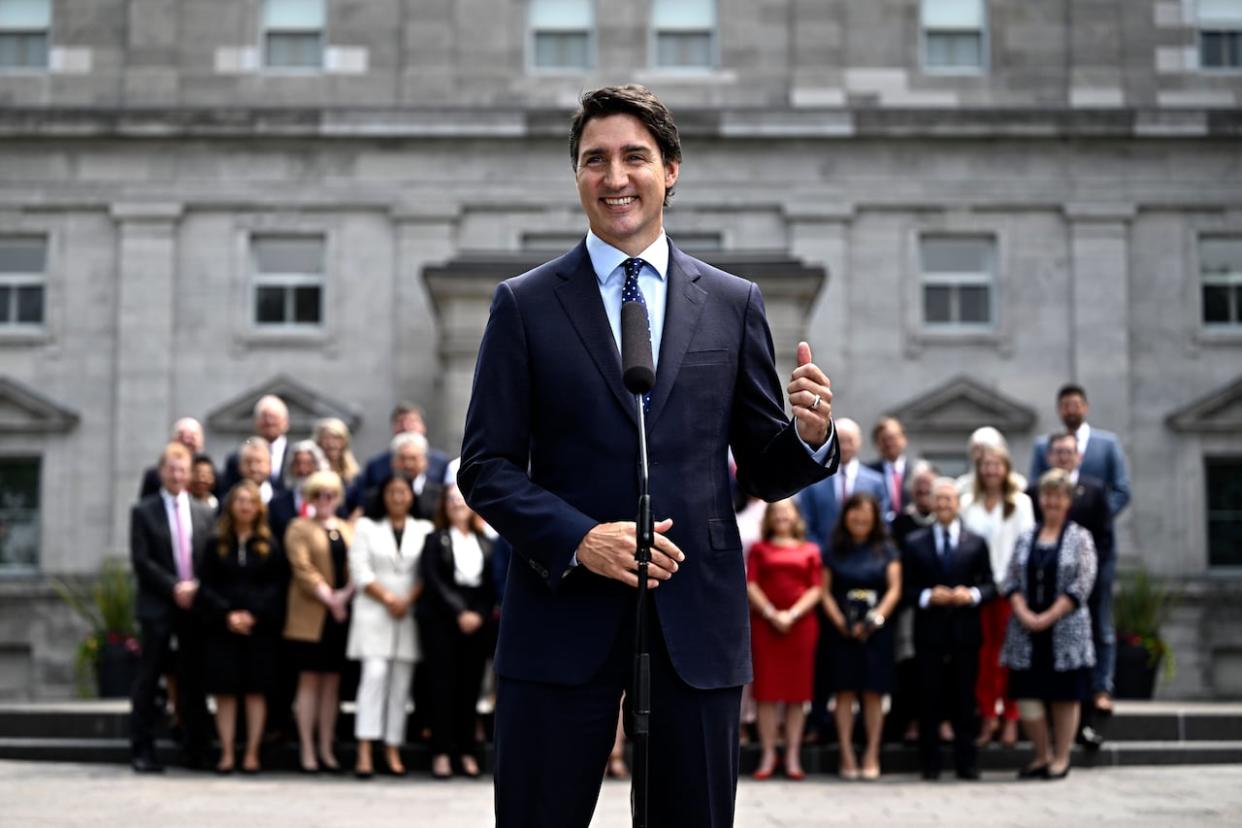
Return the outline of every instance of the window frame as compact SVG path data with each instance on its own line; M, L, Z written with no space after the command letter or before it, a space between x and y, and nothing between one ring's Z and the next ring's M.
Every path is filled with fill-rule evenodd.
M252 231L247 234L247 264L248 268L247 295L247 326L249 330L260 335L305 334L322 335L327 333L327 297L329 240L327 232L269 231ZM321 245L321 269L319 273L267 272L260 270L255 243L265 239L298 239L317 240ZM258 296L260 288L281 288L284 292L284 308L287 320L278 323L258 321ZM301 287L319 287L319 321L315 323L291 321L296 306L295 289Z
M1203 506L1203 535L1204 565L1210 573L1242 573L1242 559L1237 563L1215 564L1212 558L1212 535L1211 528L1213 522L1210 495L1212 489L1211 470L1213 464L1228 464L1242 466L1242 455L1236 452L1216 452L1206 451L1202 457L1203 476L1202 480ZM1242 510L1239 510L1239 520L1242 521Z
M0 579L18 578L36 575L42 571L43 544L45 537L44 485L46 481L46 452L32 453L29 449L19 451L0 451L0 463L15 461L34 461L36 465L35 493L36 499L35 513L33 523L36 531L35 544L35 561L28 565L14 565L0 561Z
M327 66L327 57L328 45L327 28L329 20L328 12L330 0L321 0L324 13L324 23L319 29L279 28L272 28L268 26L266 19L268 0L259 0L258 37L259 70L266 74L314 75L325 73ZM293 66L273 65L269 64L268 35L274 32L280 34L300 35L317 34L319 43L319 61L318 65Z
M1196 232L1194 242L1194 270L1198 310L1197 322L1200 329L1210 334L1233 334L1242 335L1242 271L1231 272L1223 276L1214 276L1209 280L1203 272L1202 246L1206 240L1219 239L1234 239L1242 245L1242 233L1216 232ZM1231 320L1227 322L1209 322L1205 319L1206 311L1204 292L1209 285L1234 288L1230 292Z
M932 0L920 0L918 11L919 15L919 57L921 70L924 74L944 76L981 76L989 74L991 68L990 51L990 16L987 0L980 0L982 11L982 19L979 29L957 28L929 28L923 24L923 7ZM980 62L978 66L931 66L928 61L928 43L930 34L958 35L979 34Z
M1000 250L1000 239L995 232L943 231L921 230L916 234L917 294L919 329L922 334L938 335L947 334L978 335L994 335L999 333L998 294ZM928 239L974 239L990 241L990 259L991 271L987 273L968 271L957 272L937 271L930 272L925 269L923 246ZM961 321L960 291L953 291L950 295L951 314L957 317L948 322L928 322L925 289L930 286L955 288L984 286L988 288L988 322L982 323Z
M33 334L44 334L48 329L49 305L49 285L48 272L50 268L51 248L50 234L35 232L17 232L0 231L0 243L9 240L40 240L43 245L43 273L9 272L0 271L0 287L7 287L14 291L8 319L0 319L0 340L8 336L19 336ZM42 319L37 323L17 321L16 290L21 287L39 287L42 291Z
M551 29L535 27L532 20L535 4L532 0L527 9L526 22L526 66L528 73L543 75L578 75L595 71L598 64L598 0L586 0L591 16L591 24L587 29L565 28ZM585 34L587 38L587 62L585 66L560 65L556 66L543 66L536 63L537 49L537 38L538 34Z
M1200 11L1202 4L1196 0L1194 7L1195 14L1196 50L1199 72L1212 75L1223 75L1242 74L1242 18L1233 19L1208 17L1203 16ZM1234 33L1238 38L1238 64L1223 66L1207 66L1204 62L1204 35L1208 33Z
M713 74L721 70L720 27L720 0L711 0L713 8L713 24L709 29L691 28L660 28L655 25L655 5L663 0L652 0L648 29L648 69L661 74L697 76ZM659 37L660 33L681 34L701 34L705 32L709 35L709 62L705 65L688 66L666 65L659 62Z
M0 64L0 75L7 74L31 75L36 74L48 74L51 70L52 54L54 41L53 34L56 20L54 0L47 0L48 12L48 23L46 28L36 29L26 29L0 28L0 34L34 34L42 32L46 40L45 57L45 62L42 66L28 65L14 65Z

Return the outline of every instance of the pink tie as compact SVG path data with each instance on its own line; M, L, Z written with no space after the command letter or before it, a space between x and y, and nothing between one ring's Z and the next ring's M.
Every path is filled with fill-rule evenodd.
M176 529L177 533L177 566L179 579L183 581L193 580L193 571L190 553L190 544L182 518L179 500L174 498L173 503Z
M902 475L894 464L892 476L892 498L893 510L896 511L900 508L902 485Z

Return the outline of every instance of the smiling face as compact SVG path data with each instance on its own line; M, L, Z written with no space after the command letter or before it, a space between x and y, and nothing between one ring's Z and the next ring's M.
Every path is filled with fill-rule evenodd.
M680 163L664 160L653 136L636 117L624 113L590 119L583 128L575 175L580 199L592 230L600 239L632 256L638 255L658 238L663 226L663 208L666 192L676 184Z

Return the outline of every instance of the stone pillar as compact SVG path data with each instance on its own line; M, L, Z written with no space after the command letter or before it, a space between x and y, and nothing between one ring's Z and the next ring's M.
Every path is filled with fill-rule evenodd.
M430 443L455 457L459 452L465 407L458 413L444 403L441 386L443 352L435 359L427 359L425 355L436 354L440 343L437 333L437 321L424 277L427 266L447 262L456 252L458 212L452 206L438 205L404 204L393 209L392 220L395 226L397 269L394 298L396 359L393 380L396 397L419 403L426 408Z
M183 205L173 203L120 203L112 205L111 214L117 225L117 320L115 384L113 419L113 515L111 546L115 549L126 548L128 541L128 513L138 488L143 469L155 460L170 428L173 415L171 395L174 364L174 312L176 265L176 232Z
M1069 226L1071 293L1070 297L1071 377L1087 390L1091 408L1089 421L1117 434L1130 461L1137 456L1130 438L1134 433L1132 416L1129 299L1129 230L1136 211L1132 206L1113 204L1079 204L1068 204L1064 210ZM1116 527L1119 554L1131 554L1135 550L1129 517L1132 506L1124 514ZM1131 463L1132 488L1138 472Z
M830 204L797 205L787 209L790 253L807 265L822 267L827 275L802 305L801 336L811 344L815 361L830 378L843 378L848 369L849 349L849 322L848 287L849 233L853 212L852 205ZM777 366L782 377L788 376L795 362L795 339L784 351L778 339ZM806 327L813 314L818 322L813 329Z

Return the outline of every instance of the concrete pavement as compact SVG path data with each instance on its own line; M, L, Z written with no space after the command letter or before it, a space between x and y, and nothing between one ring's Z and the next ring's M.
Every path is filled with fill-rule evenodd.
M281 772L257 777L223 777L172 770L162 776L139 777L118 765L0 761L0 826L7 828L194 828L214 826L276 828L344 828L351 825L372 828L482 828L491 825L491 780L436 782L422 777L359 782L349 777L302 777ZM1065 782L1016 783L1008 773L985 774L983 783L925 783L909 775L890 775L875 783L845 783L819 775L800 783L744 781L740 784L736 825L740 828L792 828L796 826L1033 826L1057 828L1076 826L1242 826L1242 766L1180 766L1176 767L1108 768L1074 771ZM592 828L628 827L628 783L606 783Z

